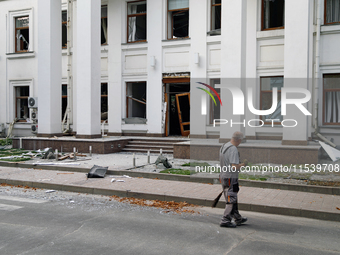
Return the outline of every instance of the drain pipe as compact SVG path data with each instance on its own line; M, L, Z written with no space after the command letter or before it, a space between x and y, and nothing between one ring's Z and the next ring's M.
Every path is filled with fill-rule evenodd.
M318 118L318 109L319 111L318 102L319 91L320 67L320 48L321 28L321 12L322 0L318 0L317 9L317 25L316 38L316 42L315 49L316 47L315 60L315 69L314 90L314 96L315 104L314 109L315 113L314 126L314 134L322 140L330 145L335 148L337 146L319 133Z
M72 99L72 89L73 85L72 74L72 61L71 48L73 48L72 34L73 14L73 0L68 0L67 15L67 57L68 61L67 68L67 104L66 113L64 116L63 122L62 123L62 127L63 133L67 133L71 131L70 126L72 109L71 111ZM65 129L64 127L65 123L67 118L67 125Z

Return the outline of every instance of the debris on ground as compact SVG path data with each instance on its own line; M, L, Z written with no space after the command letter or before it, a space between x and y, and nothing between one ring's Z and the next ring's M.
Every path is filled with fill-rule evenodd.
M105 167L94 165L91 169L87 175L88 178L104 178L106 173L108 169L108 167Z
M123 197L123 198L116 196L111 196L110 198L115 200L119 202L129 203L133 205L158 208L163 209L165 213L173 212L178 214L185 213L190 213L194 214L196 213L200 214L200 212L189 209L187 208L192 207L198 207L197 205L189 204L185 202L164 201L156 200L151 200L139 199L131 197L132 198Z
M168 161L168 160L165 156L161 155L160 155L155 162L156 166L161 163L165 166L164 167L168 168L172 168L172 166Z
M46 190L45 193L51 193L56 192L56 190Z

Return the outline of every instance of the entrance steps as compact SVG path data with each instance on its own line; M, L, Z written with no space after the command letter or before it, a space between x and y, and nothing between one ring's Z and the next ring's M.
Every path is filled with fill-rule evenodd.
M156 139L133 139L128 142L128 144L122 149L122 153L123 152L148 153L146 152L150 151L150 153L160 153L161 148L162 149L162 153L167 154L173 154L174 143L181 142L184 140L176 140Z

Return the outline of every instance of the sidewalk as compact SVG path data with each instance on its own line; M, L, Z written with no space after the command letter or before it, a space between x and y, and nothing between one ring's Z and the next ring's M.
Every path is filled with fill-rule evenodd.
M153 200L176 201L176 202L185 201L189 203L205 206L210 206L215 197L220 193L222 187L218 184L214 185L210 184L142 178L128 178L120 176L114 176L108 175L103 179L87 179L86 174L78 172L70 172L51 170L41 170L25 168L0 167L0 183L4 183L12 185L20 185L39 188L59 190L93 194L112 195L140 198ZM239 209L241 210L295 216L334 221L340 221L340 196L286 190L250 187L241 187L239 195ZM217 207L223 208L225 204L223 195ZM111 182L113 178L117 181ZM125 182L116 182L120 180Z

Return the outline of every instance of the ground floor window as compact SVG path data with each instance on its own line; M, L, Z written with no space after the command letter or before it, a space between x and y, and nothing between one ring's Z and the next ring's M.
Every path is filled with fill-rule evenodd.
M101 121L104 121L108 119L108 84L106 83L102 83L101 86Z
M323 79L323 123L327 125L340 125L340 74L324 74Z
M220 102L216 94L214 93L212 93L214 100L211 97L210 100L210 124L213 124L214 119L220 119ZM220 89L215 87L217 86L216 85L220 84L220 79L212 79L210 83L210 87L211 85L216 91L219 96L220 96Z
M278 76L276 77L261 77L260 82L261 89L260 94L260 110L267 110L272 108L273 102L273 96L276 96L273 92L273 88L277 88L278 92L277 94L277 99L278 103L275 111L269 115L266 115L262 116L262 120L266 122L271 123L270 121L274 121L272 122L277 123L283 121L283 117L281 113L281 90L283 87L284 81L283 76Z
M128 118L132 118L136 117L141 118L145 118L146 120L146 102L147 104L146 98L146 82L128 82L126 85L126 117Z
M15 112L16 112L15 116L18 120L19 121L26 121L27 118L29 118L28 98L29 96L29 86L21 86L19 87L15 87Z

